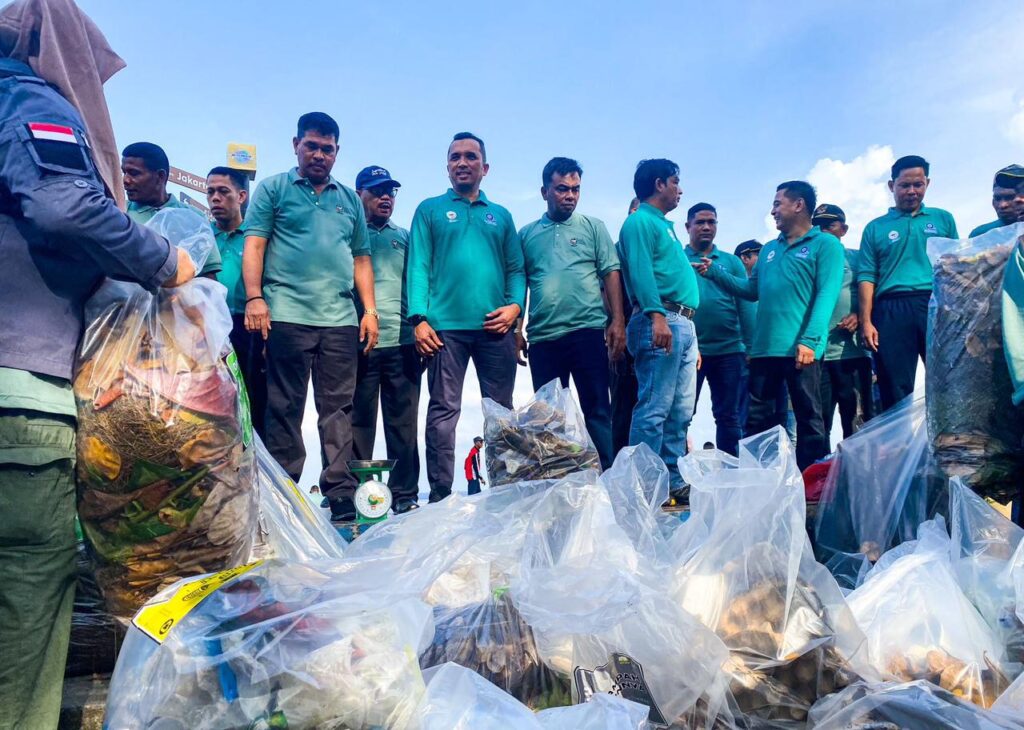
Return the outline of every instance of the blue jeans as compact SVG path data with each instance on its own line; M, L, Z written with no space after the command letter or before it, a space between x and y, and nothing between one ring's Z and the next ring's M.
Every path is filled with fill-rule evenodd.
M609 376L608 355L603 329L580 329L553 340L531 344L529 350L529 360L534 390L538 390L552 380L559 379L563 387L568 387L571 375L577 391L587 430L598 452L602 469L610 469L615 455L612 449L612 419L609 388Z
M692 321L678 314L670 313L665 317L673 337L671 352L653 346L651 317L637 312L631 318L627 327L627 346L634 358L638 385L638 401L633 413L630 434L630 445L645 443L664 460L669 470L671 488L684 486L677 465L678 459L687 453L687 431L693 415L696 398L696 377L697 341Z
M746 356L741 353L729 353L720 355L707 355L703 356L701 369L697 372L696 397L698 401L705 379L711 391L712 411L716 426L716 448L736 456L738 449L738 442L742 435L740 412L741 395L738 385L746 383Z

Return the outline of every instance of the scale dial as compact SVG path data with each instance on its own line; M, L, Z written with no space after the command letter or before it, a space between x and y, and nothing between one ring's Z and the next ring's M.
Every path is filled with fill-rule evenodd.
M376 520L386 516L392 505L392 496L388 487L379 481L371 480L361 485L356 491L354 497L354 502L356 509L364 518Z

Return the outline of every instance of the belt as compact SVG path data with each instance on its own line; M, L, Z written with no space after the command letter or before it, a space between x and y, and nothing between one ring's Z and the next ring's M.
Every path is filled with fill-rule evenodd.
M692 320L696 310L690 307L665 300L661 300L661 304L666 311L678 314Z

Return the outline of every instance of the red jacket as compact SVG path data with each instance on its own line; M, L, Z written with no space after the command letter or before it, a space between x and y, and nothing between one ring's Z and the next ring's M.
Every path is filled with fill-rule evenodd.
M479 459L480 449L474 445L471 449L464 463L465 473L467 481L480 479L480 470Z

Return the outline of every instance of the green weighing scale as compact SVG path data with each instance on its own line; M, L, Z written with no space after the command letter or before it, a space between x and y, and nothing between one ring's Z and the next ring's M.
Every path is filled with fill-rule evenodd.
M354 495L353 500L357 515L355 522L350 526L352 538L356 537L367 527L387 519L388 514L393 502L393 498L389 488L385 482L385 475L394 469L398 460L353 460L348 462L349 468L356 477L359 485Z

